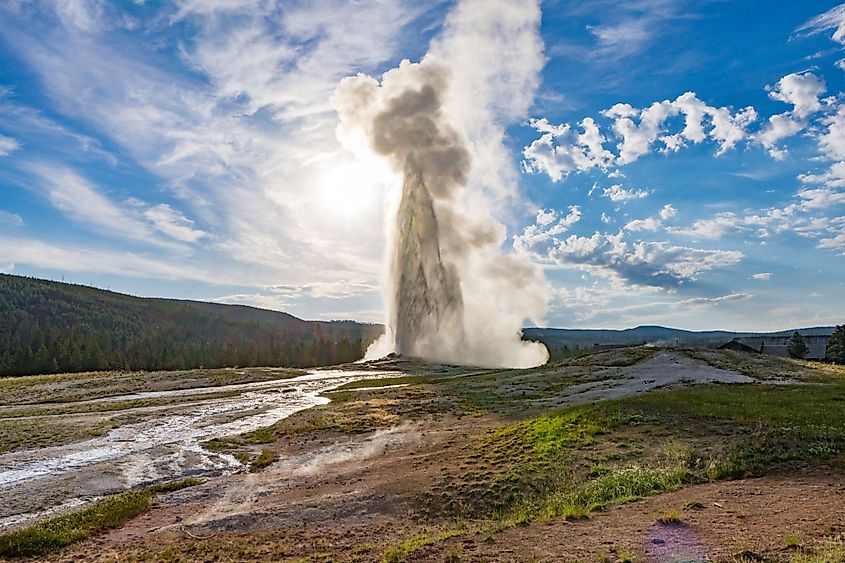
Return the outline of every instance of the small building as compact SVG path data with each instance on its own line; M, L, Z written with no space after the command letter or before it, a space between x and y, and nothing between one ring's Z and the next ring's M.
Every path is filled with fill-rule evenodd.
M738 337L720 346L719 349L727 349L748 352L752 352L783 357L789 357L787 350L791 336L762 336L760 337ZM827 344L830 337L826 335L812 335L803 337L809 350L804 359L821 360L825 358Z

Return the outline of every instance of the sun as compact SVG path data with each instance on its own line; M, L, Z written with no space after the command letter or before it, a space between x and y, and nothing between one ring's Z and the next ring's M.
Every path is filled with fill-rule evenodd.
M321 205L328 211L341 216L352 216L364 214L374 207L378 201L385 179L383 168L377 160L351 159L335 163L325 163L325 168L320 174L317 184L317 197Z

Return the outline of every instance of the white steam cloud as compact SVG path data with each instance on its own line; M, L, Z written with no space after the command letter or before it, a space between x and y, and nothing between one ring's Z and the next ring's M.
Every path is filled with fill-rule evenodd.
M368 151L386 159L403 180L397 180L388 216L387 334L376 346L381 354L391 351L437 361L495 367L530 367L544 363L549 355L542 344L521 341L521 327L527 317L538 323L546 311L548 287L541 270L522 256L501 254L507 230L491 216L490 208L512 176L489 160L501 147L501 134L496 142L475 142L475 133L502 130L497 120L512 117L512 108L497 109L498 98L486 91L485 111L474 111L470 117L460 111L466 90L460 78L463 68L462 60L450 57L450 42L464 50L475 40L482 51L507 50L509 39L541 53L537 38L539 10L514 10L525 2L468 0L459 4L447 20L443 36L421 63L406 61L383 75L380 82L366 74L347 78L340 82L332 101L339 115L338 138L352 152ZM464 18L468 3L482 6L483 18L474 21ZM537 78L529 72L516 83L532 92ZM506 60L493 73L503 74L510 68ZM505 76L496 76L505 88L512 87ZM486 27L496 28L497 34L483 33ZM501 4L498 10L488 4Z

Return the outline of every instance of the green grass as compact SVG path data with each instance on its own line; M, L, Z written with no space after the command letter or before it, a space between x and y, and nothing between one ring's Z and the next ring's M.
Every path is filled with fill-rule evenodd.
M800 537L796 534L792 533L787 533L784 538L784 542L786 547L792 549L800 548L804 544Z
M272 443L276 438L271 428L269 427L263 427L244 435L252 444L263 444Z
M199 484L195 478L181 481L132 490L102 499L81 510L38 522L29 527L11 532L0 536L0 557L14 558L41 555L61 548L89 537L101 531L119 526L148 508L156 494L171 492Z
M452 467L444 469L443 478L422 497L421 516L437 519L446 515L471 521L493 521L503 528L553 518L580 519L612 505L679 488L689 483L759 474L774 464L802 460L826 459L845 451L845 382L833 379L828 384L774 385L710 385L661 390L626 399L573 407L503 427L468 445ZM680 521L681 513L671 516L666 521ZM690 509L703 507L700 503L692 503Z
M428 533L421 533L415 535L396 546L390 547L384 552L383 559L383 563L403 563L425 548L457 536L465 535L469 530L463 523L458 525L441 530Z
M278 460L278 455L276 451L272 449L264 449L254 461L250 465L250 472L257 472Z
M656 520L659 524L678 524L683 521L682 516L680 511L676 509L668 509L660 514Z
M839 536L827 538L820 545L813 549L799 548L793 553L789 559L789 563L845 563L845 535L840 534Z

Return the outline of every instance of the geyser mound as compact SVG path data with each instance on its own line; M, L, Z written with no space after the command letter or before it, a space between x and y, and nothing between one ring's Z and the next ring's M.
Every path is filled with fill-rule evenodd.
M521 341L521 326L526 318L540 318L545 309L545 293L524 288L546 287L541 271L520 257L500 253L505 231L481 205L469 205L464 193L472 165L465 138L453 127L443 109L442 98L448 92L449 72L445 66L427 60L416 64L406 61L384 75L381 83L366 75L346 78L340 83L332 101L341 119L337 132L344 145L355 152L363 147L387 159L402 177L401 193L392 199L387 228L389 246L386 291L388 302L387 330L383 339L374 345L382 355L391 352L441 362L497 367L530 367L544 363L549 355L543 344Z

